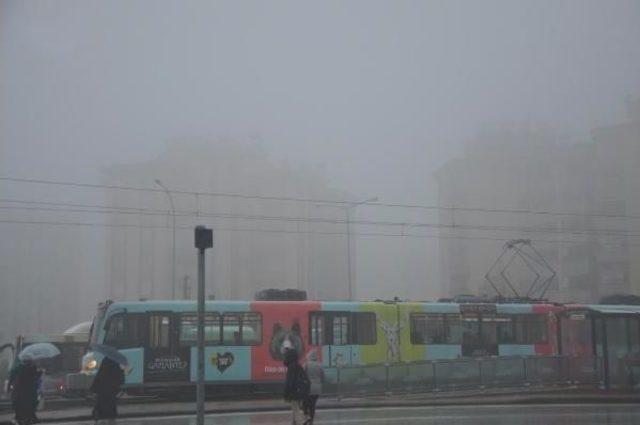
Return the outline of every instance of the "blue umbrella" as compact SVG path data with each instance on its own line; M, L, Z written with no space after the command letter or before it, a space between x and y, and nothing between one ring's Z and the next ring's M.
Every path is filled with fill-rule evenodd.
M54 345L50 343L36 343L26 347L19 353L18 358L23 361L30 359L35 361L40 360L52 358L56 356L61 354L60 350Z
M102 344L94 344L92 347L93 351L102 355L112 360L122 366L128 366L128 361L126 357L115 348L111 346Z

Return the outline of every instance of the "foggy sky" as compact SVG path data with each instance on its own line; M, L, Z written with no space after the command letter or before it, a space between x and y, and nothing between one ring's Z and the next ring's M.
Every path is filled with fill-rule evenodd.
M543 122L561 129L568 137L580 138L596 125L613 121L622 114L622 98L640 92L640 1L337 1L333 2L263 1L99 1L29 2L3 0L0 20L0 131L3 175L97 178L97 166L117 162L133 162L155 156L171 141L193 137L224 137L259 141L277 156L327 165L335 184L361 196L375 195L400 201L435 200L432 172L455 153L487 121Z

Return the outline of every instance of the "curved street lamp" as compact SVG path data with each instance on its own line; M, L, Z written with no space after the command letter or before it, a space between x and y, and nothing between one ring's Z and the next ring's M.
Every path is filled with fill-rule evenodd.
M347 260L348 294L348 301L354 301L355 292L353 282L353 275L351 253L352 240L351 231L351 210L360 205L376 202L378 201L378 197L374 197L369 199L357 202L351 202L344 205L322 205L320 206L339 208L345 210L345 219L347 239Z

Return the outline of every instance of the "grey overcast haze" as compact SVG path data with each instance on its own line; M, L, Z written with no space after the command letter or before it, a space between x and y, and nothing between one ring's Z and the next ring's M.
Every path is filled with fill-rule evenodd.
M623 115L622 99L640 91L640 1L330 1L326 2L292 1L69 1L6 1L2 3L0 37L2 171L7 175L96 179L98 167L115 162L132 162L157 156L169 142L197 137L257 141L277 157L327 165L332 181L354 193L401 201L435 200L432 173L456 153L483 124L494 122L536 122L559 129L569 138L585 137L592 126L613 121Z
M115 165L146 163L155 160L172 147L195 143L228 143L259 148L276 164L289 164L321 175L328 187L355 201L376 197L382 202L433 205L439 202L436 172L463 152L485 128L502 124L545 129L561 144L589 143L593 129L626 121L625 100L640 96L640 0L627 0L339 1L130 1L26 1L0 0L0 177L103 183L105 170ZM5 331L5 339L20 331L55 331L90 318L97 302L105 297L105 228L67 229L0 223L0 288L14 298L2 300L6 314L6 302L39 306L41 318L23 319ZM438 240L357 239L356 272L359 293L365 298L434 298L441 297ZM34 185L1 180L0 198L90 204L104 204L104 193ZM67 278L51 276L74 269L86 283L75 313L54 311L48 324L48 296L24 294L66 293ZM356 213L359 218L437 222L437 213L360 207ZM46 247L65 230L78 245L71 248ZM225 191L225 187L173 185L172 190ZM276 185L260 194L281 195L286 191ZM15 220L19 212L1 211L2 220ZM469 206L512 208L518 206L475 203ZM404 283L400 287L394 278L402 274ZM245 190L227 189L252 195L249 186ZM153 177L146 184L131 185L154 187ZM52 220L45 212L37 220ZM502 243L494 245L496 257ZM96 221L95 217L75 219Z

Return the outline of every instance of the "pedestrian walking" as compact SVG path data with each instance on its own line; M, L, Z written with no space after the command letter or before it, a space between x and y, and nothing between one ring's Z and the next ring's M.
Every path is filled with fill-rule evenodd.
M36 411L38 403L38 383L41 373L32 359L27 358L18 361L10 373L9 386L12 390L11 397L16 423L20 425L25 425L32 424L37 422Z
M289 349L284 351L284 364L287 368L284 395L284 400L290 403L292 410L292 425L306 425L310 423L310 418L305 414L304 405L309 395L310 385L310 381L305 371L299 363L298 352L294 349Z
M317 400L322 393L322 385L324 378L324 373L322 366L318 360L318 355L316 350L312 348L307 355L305 365L305 370L310 382L310 386L309 395L306 400L305 405L305 411L309 418L309 424L312 424L314 420Z
M105 357L102 361L99 369L91 386L91 391L96 394L95 405L93 411L93 416L97 424L114 424L117 416L117 396L121 389L121 386L124 382L124 373L119 364L107 357Z

